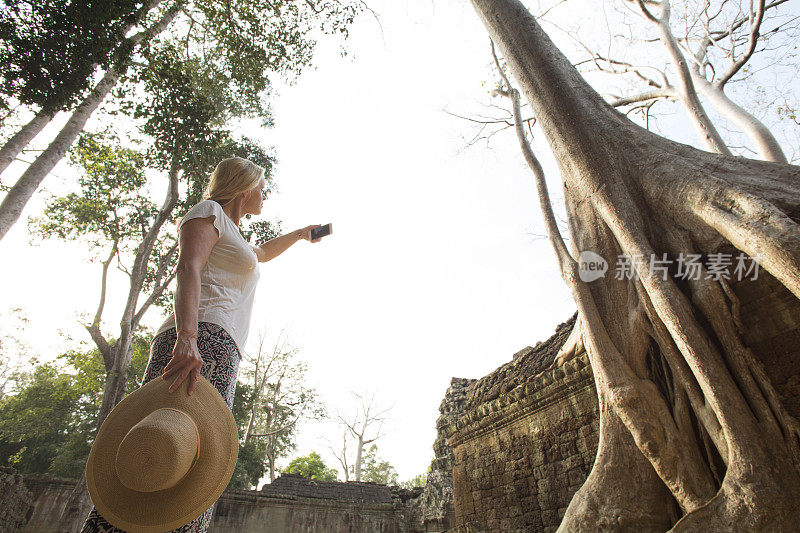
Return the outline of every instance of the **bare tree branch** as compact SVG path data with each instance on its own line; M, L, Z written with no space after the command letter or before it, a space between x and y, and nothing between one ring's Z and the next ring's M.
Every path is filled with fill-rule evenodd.
M356 441L356 456L353 466L356 481L361 481L362 458L364 446L375 441L382 436L382 427L391 408L378 408L375 402L375 393L369 395L353 392L353 396L359 401L355 414L349 418L337 412L337 418L339 422L352 436ZM365 436L377 423L377 430L369 437Z
M697 134L710 150L727 155L732 155L716 128L707 115L697 94L689 68L670 27L670 16L671 8L669 0L662 0L660 17L655 18L645 5L644 0L636 0L646 18L655 24L659 32L661 40L669 55L674 68L678 71L678 85L684 105L691 118Z
M103 356L105 368L107 372L113 367L113 356L110 345L103 335L100 329L100 325L104 309L107 292L107 277L109 266L113 259L117 256L119 240L115 239L112 245L112 248L108 258L102 263L101 288L100 300L93 321L88 325L83 325Z
M345 481L349 481L349 467L347 459L347 430L344 430L342 436L342 444L341 448L335 448L332 444L328 443L328 447L341 466L344 472Z
M168 287L169 283L173 280L177 272L173 269L167 276L167 271L171 262L172 258L178 250L178 244L176 241L170 248L166 254L159 259L159 263L156 274L153 291L151 293L142 304L134 316L134 322L138 324L145 313L155 300L161 296Z
M640 93L623 97L618 97L608 102L614 107L626 106L634 103L645 102L652 100L665 98L666 99L677 100L679 96L676 90L672 87L664 88Z
M723 87L750 59L755 51L765 10L765 0L757 0L758 6L755 17L751 16L751 28L748 47L745 53L737 60L733 63L726 73L722 75L716 83L717 87Z

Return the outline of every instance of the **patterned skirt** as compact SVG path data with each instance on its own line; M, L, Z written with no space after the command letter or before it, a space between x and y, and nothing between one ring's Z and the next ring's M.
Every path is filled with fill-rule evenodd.
M230 409L232 409L237 379L240 355L233 338L221 327L215 324L199 322L197 344L203 363L200 372L218 390ZM162 375L166 366L172 357L172 351L177 339L175 328L162 332L153 339L150 350L150 358L144 373L142 384ZM125 533L124 531L108 523L93 507L81 529L81 533L96 533L100 532ZM173 533L205 533L209 527L214 507L213 504L209 509L188 524L173 530Z

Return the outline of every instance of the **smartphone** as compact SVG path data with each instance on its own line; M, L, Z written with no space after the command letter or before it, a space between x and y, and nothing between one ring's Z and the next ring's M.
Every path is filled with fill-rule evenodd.
M310 230L310 240L312 241L323 237L332 234L332 224L328 222L328 224L320 226L321 227L314 228Z

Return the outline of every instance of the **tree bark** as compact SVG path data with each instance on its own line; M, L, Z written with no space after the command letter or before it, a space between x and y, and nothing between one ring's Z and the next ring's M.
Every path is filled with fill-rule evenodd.
M44 128L53 118L55 113L41 109L36 113L34 117L10 138L0 149L0 174L2 174L21 152Z
M0 241L5 236L11 227L20 217L23 209L41 183L68 151L84 127L87 121L104 100L123 74L127 71L133 49L140 44L163 31L176 16L183 3L177 1L160 20L151 27L129 38L131 51L109 68L84 101L79 104L66 124L56 137L26 170L0 203ZM152 5L157 5L161 1L151 0Z
M277 450L277 439L273 436L269 436L267 441L266 452L270 476L270 482L273 482L275 478L275 469ZM270 408L268 410L266 423L268 427L271 426L274 410Z
M800 518L796 503L799 493L797 421L786 413L757 358L738 336L735 307L722 283L705 277L679 284L670 276L661 277L649 258L676 257L683 253L714 253L737 249L751 256L764 255L760 265L800 298L800 168L710 153L670 141L635 125L613 109L585 82L518 0L471 0L493 39L500 47L554 153L562 175L574 251L594 251L613 264L620 253L632 258L637 276L630 279L604 277L588 283L579 279L579 266L558 240L553 240L562 273L577 303L582 323L582 341L592 365L600 403L600 442L593 470L568 507L561 528L564 532L603 529L625 530L728 531L733 523L741 530L791 530ZM709 453L719 455L726 468L724 475L715 477L716 467ZM539 187L540 202L549 204L545 188Z
M274 482L275 478L275 454L273 450L267 454L268 458L268 463L270 478L270 483Z

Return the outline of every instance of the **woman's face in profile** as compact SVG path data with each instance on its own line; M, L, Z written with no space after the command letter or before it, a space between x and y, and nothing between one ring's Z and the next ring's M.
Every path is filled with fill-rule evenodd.
M261 214L264 199L263 192L266 186L266 180L262 177L257 186L245 193L245 200L243 206L243 214L250 214L257 215Z

